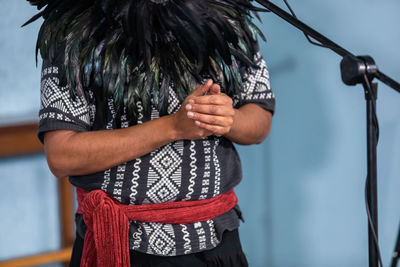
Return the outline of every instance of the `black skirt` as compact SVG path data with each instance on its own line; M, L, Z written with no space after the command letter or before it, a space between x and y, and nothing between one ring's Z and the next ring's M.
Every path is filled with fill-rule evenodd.
M187 255L173 256L159 256L143 253L136 251L130 250L130 255L131 267L213 267L248 267L248 262L242 249L237 228L232 231L226 231L223 233L222 240L219 245L213 249ZM82 229L77 229L76 239L74 243L72 255L70 263L70 267L78 267L80 264L83 248L84 240L82 237Z

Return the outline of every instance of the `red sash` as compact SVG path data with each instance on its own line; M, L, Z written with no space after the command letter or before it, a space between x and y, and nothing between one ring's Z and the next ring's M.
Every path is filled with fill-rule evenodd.
M78 209L77 213L83 214L84 221L87 226L84 241L84 245L81 263L82 267L130 267L129 246L129 220L145 222L153 222L169 224L184 224L205 221L212 219L232 209L237 203L237 199L233 190L209 199L199 200L140 205L125 205L115 200L110 196L101 190L96 190L89 192L77 187Z

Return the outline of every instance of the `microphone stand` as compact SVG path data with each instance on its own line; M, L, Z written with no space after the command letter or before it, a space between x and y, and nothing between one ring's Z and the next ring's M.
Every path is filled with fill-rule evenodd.
M340 65L342 80L347 85L353 85L362 84L365 92L367 121L367 177L365 189L368 219L369 266L370 267L378 267L378 260L382 264L378 250L378 216L377 193L377 155L376 151L378 139L378 123L376 115L377 83L371 83L375 77L393 89L400 93L400 84L383 73L379 70L372 57L368 56L356 56L313 29L277 6L267 0L255 0L261 5L267 9L259 9L259 11L270 11L277 15L303 32L319 42L324 46L332 50L343 58ZM399 229L398 239L393 256L391 267L395 267L400 256L400 231Z

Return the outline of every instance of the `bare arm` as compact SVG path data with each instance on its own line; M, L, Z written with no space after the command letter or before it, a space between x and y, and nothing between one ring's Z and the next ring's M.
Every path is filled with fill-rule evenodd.
M261 143L268 135L270 131L272 119L272 113L262 108L255 104L248 104L243 106L238 109L235 109L235 113L232 126L229 132L224 136L233 142L244 145L248 145L256 143Z
M44 137L45 152L49 166L54 175L58 177L63 177L73 175L83 175L101 171L144 155L164 145L176 140L203 138L213 133L195 125L193 121L187 118L184 106L190 98L203 94L213 86L211 79L206 84L198 87L183 103L182 107L177 113L146 122L142 124L122 129L84 132L79 132L68 130L59 130L47 132Z
M172 119L169 115L159 119L148 122L132 127L121 129L84 132L79 132L68 130L58 130L45 133L44 138L44 146L45 152L49 166L54 175L61 178L66 176L88 174L107 169L111 167L134 158L144 155L161 146L173 141L175 138L176 134L172 126Z

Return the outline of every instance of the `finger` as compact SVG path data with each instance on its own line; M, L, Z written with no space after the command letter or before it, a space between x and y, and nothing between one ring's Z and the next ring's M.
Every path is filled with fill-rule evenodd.
M196 121L195 124L201 128L205 129L213 133L218 136L221 136L229 132L229 128L220 126L212 125L208 124L198 121Z
M228 96L220 94L218 95L210 95L198 96L194 98L189 101L191 104L205 104L224 105L232 105L232 99Z
M209 136L213 135L214 133L206 129L199 127L198 128L196 124L195 123L194 121L193 123L196 127L197 128L196 131L194 135L194 140L207 138Z
M217 95L221 93L220 85L215 83L210 87L210 93L213 94L217 94Z
M229 106L225 105L218 105L198 104L187 104L185 107L187 111L189 111L206 114L224 116L234 116L235 112L233 108Z
M211 89L209 88L213 85L213 81L210 79L205 83L200 85L189 95L192 97L201 96L203 95Z
M233 118L231 117L218 116L205 114L198 113L192 112L188 112L187 114L188 118L205 123L213 125L222 126L231 126L233 123Z

